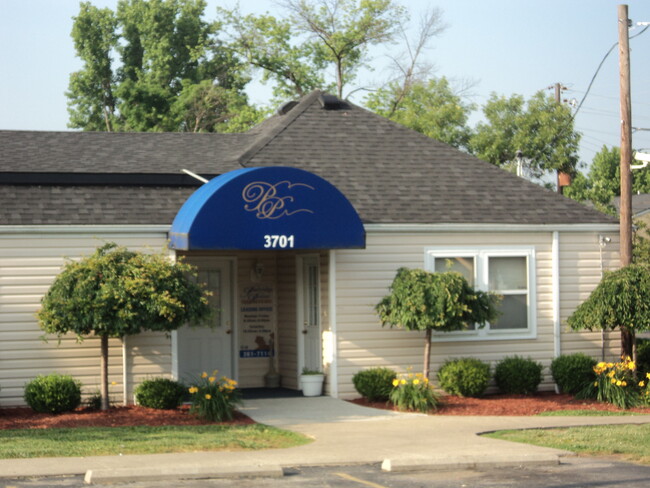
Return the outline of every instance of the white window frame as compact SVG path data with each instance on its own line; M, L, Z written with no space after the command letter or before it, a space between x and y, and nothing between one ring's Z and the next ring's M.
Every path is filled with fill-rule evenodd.
M527 262L528 306L527 314L528 327L524 329L491 329L489 324L474 330L442 332L434 332L432 339L438 342L485 340L502 340L533 339L537 337L536 270L534 246L469 246L439 247L425 247L425 270L435 273L435 260L448 258L461 257L474 259L474 280L476 288L483 291L488 291L489 283L489 272L488 265L490 257L525 257Z

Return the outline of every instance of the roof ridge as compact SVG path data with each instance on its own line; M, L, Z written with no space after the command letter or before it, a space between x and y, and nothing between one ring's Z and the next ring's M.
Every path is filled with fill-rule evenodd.
M268 132L262 132L261 136L254 138L252 142L237 159L240 165L244 167L257 153L272 141L289 126L317 100L319 96L326 92L316 89L311 92L299 100L298 104L287 113L283 115L277 115L275 119L267 119L266 123L270 120L276 120L281 116L283 123L271 128Z

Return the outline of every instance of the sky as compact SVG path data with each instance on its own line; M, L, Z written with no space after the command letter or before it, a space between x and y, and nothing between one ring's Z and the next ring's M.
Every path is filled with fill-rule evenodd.
M609 0L400 0L416 20L429 5L440 8L447 28L433 42L424 59L435 67L433 75L446 77L458 86L470 84L468 100L480 107L470 120L471 125L481 120L480 108L493 93L506 96L518 94L527 98L560 82L565 88L561 98L580 103L604 55L618 40L617 7L622 2ZM70 35L73 17L78 13L79 2L75 0L0 0L0 130L69 130L66 92L70 73L80 69L81 63L75 55ZM614 49L604 62L575 120L576 129L582 133L580 160L588 164L603 146L620 145L619 72L618 50ZM632 127L650 129L650 29L631 41ZM388 54L397 52L397 46L373 50L371 64L373 73L365 73L363 83L372 84L390 77ZM630 36L640 33L643 28L636 22L650 22L650 0L628 0L629 16L633 23ZM271 0L240 0L241 11L282 15L282 10ZM633 134L633 148L650 152L650 130L635 130ZM249 90L251 101L260 104L266 103L270 95L270 89L256 82ZM236 3L228 0L208 0L206 19L216 19L216 5L231 7ZM91 0L95 6L116 8L117 0Z

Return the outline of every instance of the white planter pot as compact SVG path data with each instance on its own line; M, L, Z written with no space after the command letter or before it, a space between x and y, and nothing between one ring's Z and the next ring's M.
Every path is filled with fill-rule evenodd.
M301 375L301 388L304 396L320 396L322 392L324 378L324 374L313 374L309 375Z

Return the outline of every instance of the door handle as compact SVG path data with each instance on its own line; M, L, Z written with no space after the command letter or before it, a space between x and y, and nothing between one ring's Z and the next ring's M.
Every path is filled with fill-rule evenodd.
M231 329L227 329L226 332L226 334L231 334L232 330Z

